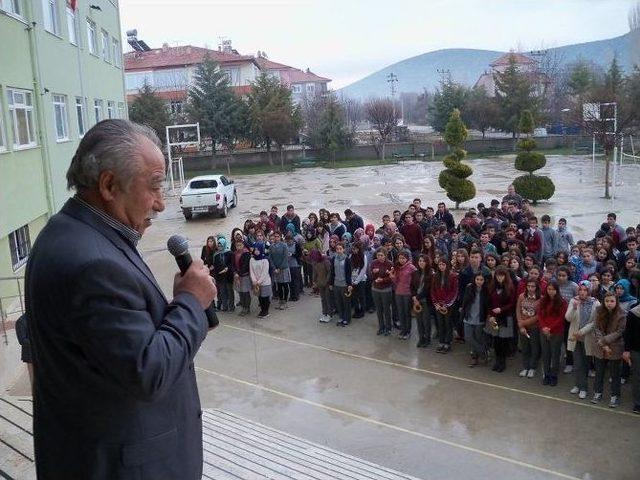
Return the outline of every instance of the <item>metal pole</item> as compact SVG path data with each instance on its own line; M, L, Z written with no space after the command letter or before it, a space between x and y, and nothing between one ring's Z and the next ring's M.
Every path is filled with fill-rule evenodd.
M613 153L613 179L611 189L611 198L612 210L616 209L615 208L615 198L616 188L617 176L616 172L617 150L617 146L614 146Z
M595 176L596 171L595 162L595 153L596 145L595 134L593 135L592 146L592 161L593 175Z

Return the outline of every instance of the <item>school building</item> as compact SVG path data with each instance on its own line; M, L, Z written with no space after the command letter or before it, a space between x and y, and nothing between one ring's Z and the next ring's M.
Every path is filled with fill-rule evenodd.
M0 0L0 134L0 307L2 318L0 333L0 362L4 367L2 349L14 334L8 328L7 316L20 307L19 296L22 285L21 279L32 244L49 217L60 209L71 193L67 191L65 174L81 138L89 128L104 118L127 118L118 0Z

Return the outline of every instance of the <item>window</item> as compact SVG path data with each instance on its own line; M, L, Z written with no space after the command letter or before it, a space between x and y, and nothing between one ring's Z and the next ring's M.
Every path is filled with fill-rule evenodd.
M3 118L2 111L0 108L0 152L2 152L6 151L7 147L6 148L6 143L4 131L4 123Z
M292 92L295 93L301 93L302 90L301 85L297 84L293 84L295 85L292 85Z
M106 62L110 63L110 38L108 33L104 30L101 31L102 43L102 59Z
M99 99L95 99L97 100L94 100L94 110L96 123L100 122L103 118L103 101Z
M98 50L97 41L97 34L96 25L92 20L87 19L87 35L89 52L93 55L97 55Z
M118 105L118 118L122 119L126 119L126 115L125 106L124 102L119 102Z
M68 121L67 112L66 95L53 95L54 117L56 132L56 141L64 141L69 139L68 132Z
M47 31L56 35L59 35L59 30L57 8L57 0L42 0L43 7L44 21L44 26Z
M0 0L0 8L8 13L16 15L21 16L20 0Z
M179 114L183 112L183 102L181 101L171 101L170 104L170 112L173 114Z
M113 101L108 101L107 104L107 118L110 119L116 118L115 115L115 102Z
M13 271L17 270L26 263L31 249L29 230L28 224L9 234L9 243L12 262Z
M32 92L27 90L7 89L8 101L14 139L14 147L18 148L23 147L29 147L37 145L35 133Z
M137 73L127 72L125 74L125 80L126 88L128 92L136 92L140 89L146 84L153 87L153 72L141 72Z
M68 32L69 40L73 45L77 45L76 19L75 11L67 4L66 10L67 28Z
M112 38L112 54L113 62L114 66L119 67L121 66L121 57L120 46L119 41L114 38Z
M85 104L83 97L76 97L75 103L76 107L77 120L78 124L78 133L81 138L86 133Z
M311 83L310 83L306 85L306 90L308 94L313 94L315 91L315 85Z

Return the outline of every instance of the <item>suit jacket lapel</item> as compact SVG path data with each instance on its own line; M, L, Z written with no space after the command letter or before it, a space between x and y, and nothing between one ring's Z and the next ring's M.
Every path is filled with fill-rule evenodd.
M69 199L62 208L61 212L87 224L96 230L112 242L136 267L155 287L163 299L167 300L163 292L149 268L134 248L111 227L99 218L92 212L73 199Z

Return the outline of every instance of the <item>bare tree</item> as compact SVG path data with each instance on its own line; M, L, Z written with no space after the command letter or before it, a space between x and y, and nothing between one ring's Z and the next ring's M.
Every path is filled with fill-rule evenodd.
M364 120L364 112L362 103L359 100L351 98L343 98L340 103L342 104L343 109L345 113L345 119L348 126L352 134L356 132L359 124Z
M370 99L365 103L364 107L367 119L370 121L374 129L378 132L379 136L378 142L379 148L378 150L381 160L385 160L385 145L394 129L398 124L399 120L399 115L391 100L387 99Z

